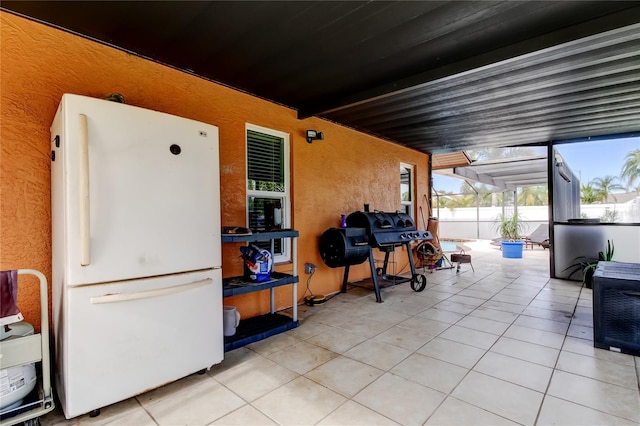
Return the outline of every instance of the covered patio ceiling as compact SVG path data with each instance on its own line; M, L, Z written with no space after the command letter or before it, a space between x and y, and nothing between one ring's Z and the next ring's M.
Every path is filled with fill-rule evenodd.
M548 181L547 176L547 169L548 163L546 155L539 155L512 159L504 159L471 163L470 165L439 170L436 172L439 174L452 177L460 178L468 181L481 183L492 186L501 190L514 190L518 187L547 185Z
M176 68L296 109L301 120L314 115L426 153L443 153L471 149L547 143L554 140L640 132L640 1L193 1L1 1L0 8Z

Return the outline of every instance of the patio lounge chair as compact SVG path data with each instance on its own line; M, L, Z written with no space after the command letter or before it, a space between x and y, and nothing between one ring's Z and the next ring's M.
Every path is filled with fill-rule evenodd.
M525 237L525 244L527 248L533 249L534 244L541 246L545 249L550 247L549 234L549 229L547 224L541 224L529 235Z

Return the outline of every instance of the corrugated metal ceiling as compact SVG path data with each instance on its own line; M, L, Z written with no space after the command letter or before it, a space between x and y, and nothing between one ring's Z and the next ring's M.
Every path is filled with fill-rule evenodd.
M415 86L405 90L337 109L323 115L333 120L375 133L417 149L427 146L430 152L444 152L478 146L488 147L516 145L637 131L640 127L640 25L636 24L539 51L463 73Z
M3 1L0 8L30 17L297 109L301 118L316 115L424 152L440 153L472 148L544 143L550 140L635 132L640 131L640 1L423 1L401 2L374 1L108 2L69 1L21 2Z

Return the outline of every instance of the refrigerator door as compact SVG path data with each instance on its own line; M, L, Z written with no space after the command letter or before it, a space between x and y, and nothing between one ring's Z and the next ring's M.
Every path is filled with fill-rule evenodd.
M118 103L75 95L64 95L52 127L52 140L56 157L52 164L54 186L59 181L64 188L53 190L56 197L62 193L63 203L54 200L53 236L64 235L63 247L54 248L54 264L57 256L64 256L65 282L69 286L116 281L217 267L221 264L220 241L219 160L217 127L187 119Z
M56 338L56 388L66 417L71 418L125 399L183 377L221 362L223 358L222 310L222 278L220 269L118 283L67 288L63 302L66 306Z

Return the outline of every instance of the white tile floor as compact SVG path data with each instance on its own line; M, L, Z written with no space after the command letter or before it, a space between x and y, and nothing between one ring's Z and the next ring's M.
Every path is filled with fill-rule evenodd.
M460 274L448 269L427 273L427 290L416 294L407 283L383 289L384 304L376 304L373 291L355 288L316 307L300 306L301 327L226 354L225 361L204 375L195 375L104 409L96 419L85 416L66 421L59 409L39 419L43 425L70 424L159 425L473 425L532 424L589 425L640 424L640 358L593 348L591 291L574 282L548 279L548 251L539 248L525 251L524 259L503 259L498 249L483 242L468 243L476 272L464 264Z

